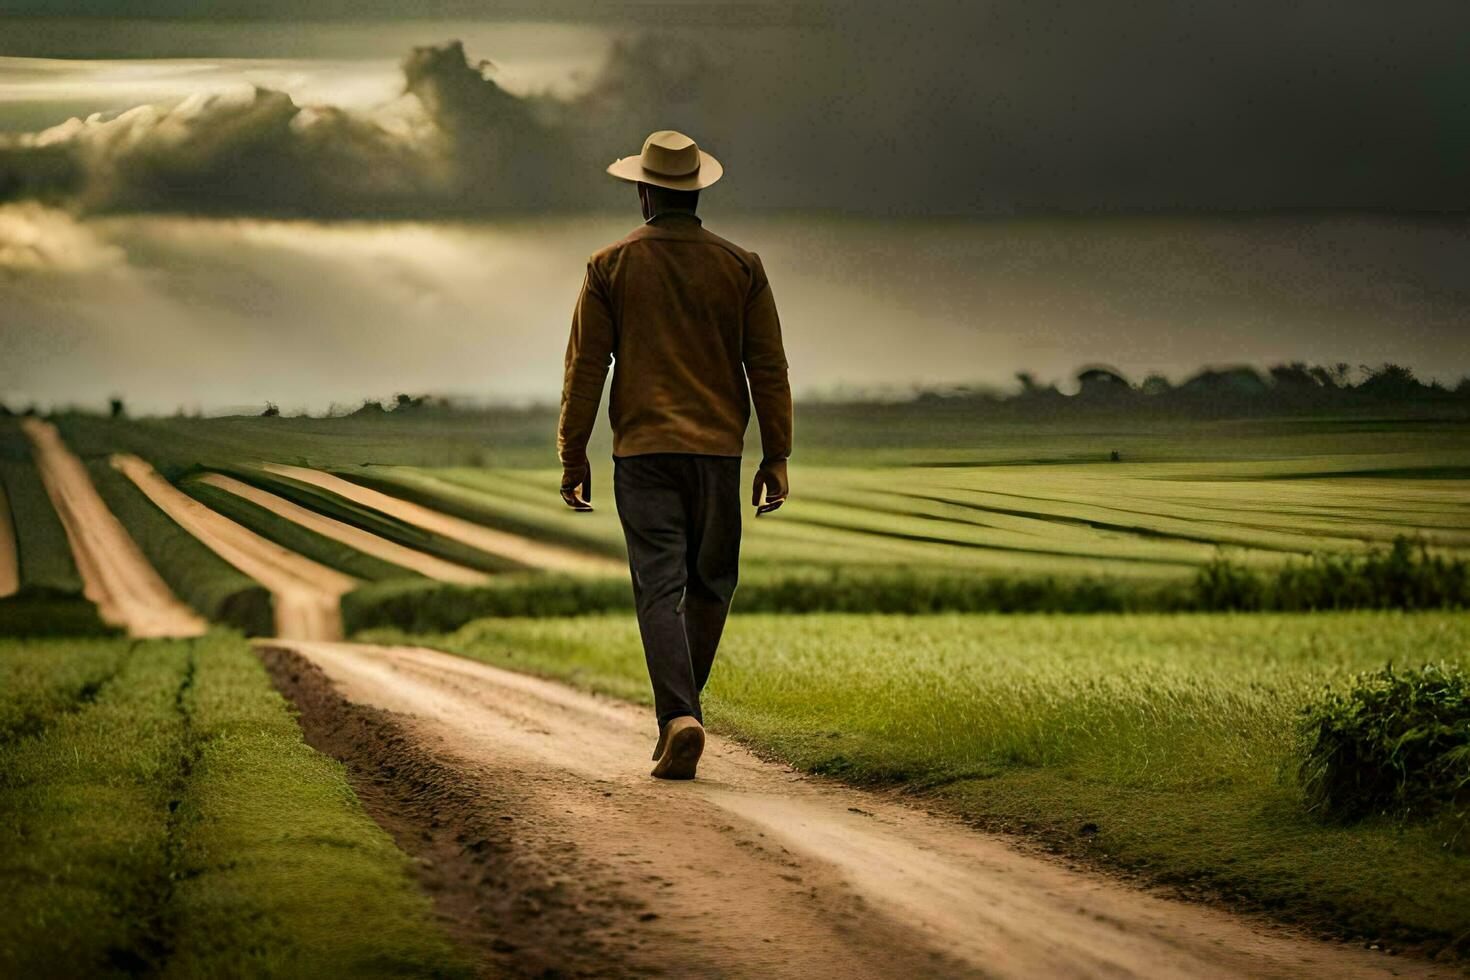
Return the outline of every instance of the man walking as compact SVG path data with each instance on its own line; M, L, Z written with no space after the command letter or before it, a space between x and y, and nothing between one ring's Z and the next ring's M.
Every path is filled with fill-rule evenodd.
M610 362L615 362L609 410L614 438L614 494L627 545L640 630L655 700L659 731L652 774L658 778L693 779L705 743L699 697L710 672L737 580L741 526L739 481L743 441L753 401L764 451L751 496L758 517L777 510L786 499L793 407L776 307L759 257L705 230L696 214L699 192L722 177L722 165L682 133L661 130L647 137L640 154L613 162L607 173L637 185L645 223L625 238L591 256L574 314L566 361L557 446L563 466L561 496L573 510L591 511L591 473L586 451Z

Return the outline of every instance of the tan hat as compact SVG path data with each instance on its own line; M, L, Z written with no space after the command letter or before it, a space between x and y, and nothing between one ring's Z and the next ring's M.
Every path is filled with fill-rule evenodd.
M677 131L664 130L652 133L645 141L640 155L618 159L606 169L608 173L622 180L647 183L676 190L698 190L714 184L723 175L723 168L717 159L700 149L693 139Z

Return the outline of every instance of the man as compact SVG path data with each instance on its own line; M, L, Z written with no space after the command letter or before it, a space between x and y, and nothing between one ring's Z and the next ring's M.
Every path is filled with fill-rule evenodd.
M626 539L638 620L660 725L652 775L670 779L693 779L705 743L700 704L736 585L741 524L739 489L741 454L753 400L764 451L751 496L758 517L776 511L788 496L787 459L791 449L792 405L779 320L759 257L707 231L696 214L699 191L722 177L722 165L681 132L658 131L648 137L639 156L619 159L607 169L614 177L636 183L645 223L625 238L591 256L573 319L566 361L557 446L563 466L562 497L575 511L591 511L591 473L586 451L610 361L615 361L611 398L615 499Z

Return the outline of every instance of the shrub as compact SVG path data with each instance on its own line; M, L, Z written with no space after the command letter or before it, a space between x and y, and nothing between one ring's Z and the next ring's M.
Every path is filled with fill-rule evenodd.
M1260 574L1221 557L1202 568L1194 580L1194 608L1203 610L1276 611L1302 611L1373 608L1420 609L1470 607L1470 561L1433 554L1423 545L1400 535L1389 548L1357 556L1316 555L1286 564L1271 574Z
M1456 808L1470 807L1470 676L1456 666L1429 664L1413 670L1397 671L1391 666L1356 676L1346 691L1327 690L1319 700L1304 709L1303 731L1310 745L1298 772L1310 810L1332 820L1351 821L1378 814L1406 817L1425 816L1447 805Z
M1130 594L1121 585L1101 580L1068 580L945 574L919 574L906 570L858 572L830 571L748 575L735 594L734 607L742 613L878 612L916 614L936 612L1111 612L1178 604L1146 589ZM343 597L344 625L349 632L384 627L419 633L451 631L475 619L505 616L549 617L585 615L633 608L633 596L626 576L592 578L534 573L502 575L485 585L467 586L422 580L394 580L364 585Z

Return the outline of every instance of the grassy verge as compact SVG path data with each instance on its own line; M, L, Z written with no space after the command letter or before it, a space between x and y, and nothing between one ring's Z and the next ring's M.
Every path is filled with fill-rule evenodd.
M1450 613L1335 613L1310 615L1222 614L1074 616L741 615L732 620L706 703L711 726L809 771L915 792L980 824L1038 834L1066 851L1242 901L1325 929L1435 948L1470 944L1470 849L1447 845L1444 826L1373 820L1349 826L1327 825L1309 816L1294 775L1303 748L1297 725L1300 710L1324 687L1362 669L1443 659L1470 666L1470 618ZM649 697L636 625L628 615L558 619L484 620L426 642L442 649L640 701ZM392 641L387 630L368 638Z
M274 614L269 591L230 565L154 505L127 477L113 469L105 460L93 460L87 466L100 495L175 594L211 621L240 629L248 635L271 635L274 631Z
M179 489L224 516L296 553L364 581L403 580L422 580L422 576L410 570L361 552L352 547L319 534L221 488L194 480L186 480L179 484Z
M464 968L431 921L427 902L410 881L404 857L360 809L339 766L305 746L284 702L271 690L262 669L242 642L227 635L189 642L43 641L7 644L0 653L10 683L1 696L7 704L25 698L29 705L5 710L30 721L0 744L0 876L12 914L0 918L0 974L8 976L74 976L108 974L433 976L463 974Z

